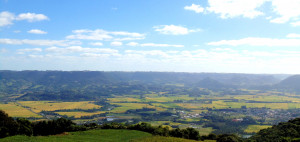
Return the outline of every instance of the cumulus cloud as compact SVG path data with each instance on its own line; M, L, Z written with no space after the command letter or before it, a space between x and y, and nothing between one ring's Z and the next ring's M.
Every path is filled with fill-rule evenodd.
M4 11L0 13L0 27L5 26L12 25L15 20L26 20L30 22L33 22L45 20L49 20L50 19L46 16L42 14L28 13L22 13L17 16L14 16L16 15L12 13L7 11Z
M24 55L31 58L22 58L25 56L18 56L13 58L9 58L0 56L0 60L3 61L2 67L7 68L17 68L17 66L28 66L28 69L32 69L32 65L41 69L88 70L111 70L138 71L170 71L205 72L223 72L238 73L242 72L247 73L298 73L300 69L298 65L300 61L300 51L267 51L239 50L232 48L216 48L192 50L173 50L169 51L163 50L126 50L120 53L118 50L107 48L87 48L76 46L72 47L53 47L43 50L45 54L40 53L35 55L30 53ZM46 62L48 66L44 66ZM4 62L9 60L11 62Z
M254 18L256 17L264 14L263 12L258 10L258 8L262 6L267 0L208 0L208 4L209 6L205 9L209 12L216 13L214 14L219 14L222 19L231 18L237 17L240 16L247 18Z
M130 42L125 45L132 46L138 46L140 44L136 42Z
M87 57L100 58L98 57L102 58L106 58L112 56L120 56L120 54L106 54L92 53L83 53L79 55L82 57Z
M49 20L50 19L46 16L42 14L30 13L23 13L19 14L16 18L16 20L26 20L30 22L33 22L45 20Z
M28 45L45 46L66 46L80 44L82 43L80 41L76 41L60 40L37 40L21 39L22 40L18 39L0 39L0 44L18 45L22 45L26 44Z
M170 25L161 25L159 26L155 26L152 28L156 29L154 30L162 34L171 35L184 35L188 34L192 32L198 32L202 30L200 29L193 29L191 30L182 26Z
M142 47L184 47L184 45L179 45L167 44L163 44L149 43L144 43L139 45Z
M1 12L0 15L0 27L5 26L7 26L13 24L13 20L15 19L15 15L12 13L5 11L3 12Z
M285 37L292 38L300 38L300 34L290 33L292 34L289 34Z
M4 53L8 51L7 50L6 48L1 48L0 51L0 53Z
M115 42L111 42L110 45L113 46L122 46L123 44L124 43L117 41L113 41Z
M28 33L37 34L47 34L47 32L37 29L30 29L32 30L27 31Z
M197 13L199 13L204 12L204 8L199 5L193 4L190 6L185 6L184 9L187 10L193 11Z
M208 6L204 9L199 11L204 11L208 13L214 13L220 15L221 19L233 18L241 16L243 17L252 19L266 14L266 13L270 14L267 12L265 13L261 10L263 10L262 6L267 3L269 2L270 4L270 8L272 13L277 14L275 15L270 15L265 18L270 21L272 23L286 23L290 21L292 26L299 26L300 24L297 20L300 18L300 1L298 0L208 0ZM193 7L195 10L196 5L192 5ZM200 13L202 12L197 12Z
M132 46L149 47L184 47L184 45L169 44L164 44L150 43L140 43L142 44L135 42L130 42L125 45Z
M285 23L289 21L294 19L298 19L300 15L300 1L298 0L272 0L272 3L273 11L277 14L281 16L273 19L272 18L270 22L275 23Z
M72 46L63 48L57 47L50 47L45 49L45 51L49 52L64 53L73 53L77 52L82 53L100 53L115 54L119 52L118 50L107 48L86 48L79 46Z
M90 30L86 29L82 29L80 30L75 30L71 31L75 34L70 35L65 38L70 39L76 39L93 40L112 40L116 41L131 40L137 40L144 39L145 37L145 35L143 34L131 32L119 31L107 31L102 29Z
M300 39L283 39L267 38L249 37L247 38L246 38L235 40L224 40L213 42L206 43L208 44L206 45L219 46L223 45L236 46L246 45L255 46L280 46L284 47L291 46L300 46Z
M291 22L291 25L295 27L298 26L300 26L300 21L295 21L297 22Z
M163 51L159 50L142 51L133 50L126 50L125 53L126 54L140 56L138 55L147 56L159 56L164 58L168 58L169 56L168 54Z
M25 54L25 52L42 52L42 49L40 48L25 48L23 49L18 49L17 52L19 54Z
M97 46L103 46L103 43L99 42L93 42L91 43L90 44L90 45Z

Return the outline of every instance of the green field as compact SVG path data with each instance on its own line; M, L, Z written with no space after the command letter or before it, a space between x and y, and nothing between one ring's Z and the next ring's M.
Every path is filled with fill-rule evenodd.
M160 141L169 142L194 142L194 140L190 140L178 138L171 137L153 136L149 133L139 131L131 130L105 130L101 129L103 130L91 130L87 131L75 132L66 133L58 135L50 136L35 136L31 137L25 136L14 136L1 139L0 138L0 142L21 142L19 141L26 142L41 142L39 141L52 142L83 142L87 141L92 142L100 142L98 141L105 142L156 142ZM216 142L214 141L204 141L207 142Z
M261 129L265 129L273 126L267 125L250 125L247 127L248 128L244 130L244 132L249 133L256 133L260 131Z
M0 139L0 142L17 142L21 141L26 142L32 141L31 142L49 141L47 142L54 141L60 141L58 142L64 141L68 142L81 141L91 141L89 142L95 141L116 142L129 142L130 140L148 137L149 137L153 136L149 133L139 131L131 130L89 130L91 131L73 132L68 133L65 135L43 136L30 137L26 136L15 136L9 137L2 139Z

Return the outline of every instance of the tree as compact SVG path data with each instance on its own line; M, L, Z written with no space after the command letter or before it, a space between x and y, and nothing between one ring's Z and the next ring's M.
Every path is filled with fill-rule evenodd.
M33 134L33 130L32 125L30 121L24 118L18 118L17 121L19 127L18 132L18 134L22 134L20 135L24 134L28 136L34 135Z
M8 116L8 114L1 110L0 111L0 138L6 137L9 136L16 135L18 131L18 125L16 121L15 122L13 118Z

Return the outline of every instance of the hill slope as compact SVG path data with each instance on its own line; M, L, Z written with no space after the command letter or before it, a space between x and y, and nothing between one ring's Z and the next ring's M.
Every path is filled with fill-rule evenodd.
M93 130L78 132L74 132L66 133L66 135L43 136L36 136L32 137L24 136L14 136L1 139L0 138L0 142L20 142L18 141L29 142L51 141L68 142L75 142L73 141L82 142L87 141L92 142L96 141L111 142L152 142L156 141L177 142L196 142L192 140L183 139L179 138L165 137L157 136L153 136L149 133L139 131L131 130L113 130L107 129L105 130L101 129L99 130ZM209 142L214 142L212 141L206 141Z
M294 75L292 76L291 76L283 80L279 83L273 86L275 87L272 88L276 88L280 90L289 92L294 93L300 93L300 75Z

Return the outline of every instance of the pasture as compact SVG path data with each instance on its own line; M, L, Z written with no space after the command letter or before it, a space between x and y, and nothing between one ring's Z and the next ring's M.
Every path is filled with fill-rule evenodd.
M246 133L256 133L260 131L261 129L265 129L273 126L267 125L250 125L247 127L248 128L243 131Z
M14 117L24 117L26 118L31 117L39 118L43 117L32 112L25 108L24 108L16 103L12 102L5 104L0 104L0 109L6 112L9 116Z
M97 105L90 101L72 102L65 102L47 101L20 101L19 103L23 105L24 106L31 108L34 111L38 113L44 110L45 111L65 110L68 109L85 109L83 110L92 109L98 109L102 107L98 105Z

